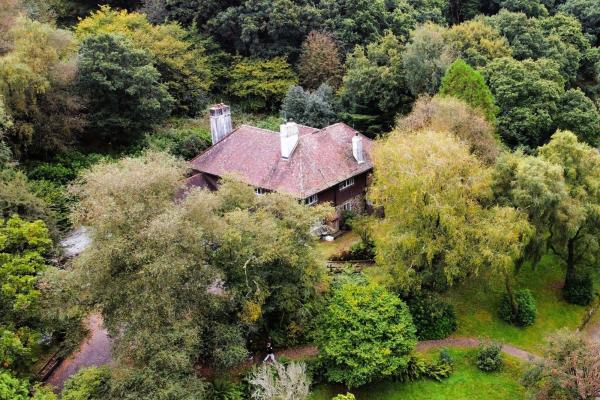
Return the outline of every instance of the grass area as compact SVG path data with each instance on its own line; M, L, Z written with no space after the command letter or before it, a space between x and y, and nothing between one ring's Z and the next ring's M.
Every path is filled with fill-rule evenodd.
M344 233L335 240L331 242L324 241L320 241L317 246L317 248L323 259L327 260L332 256L342 252L349 249L355 243L360 242L360 238L355 232L349 231Z
M522 373L522 364L517 360L504 355L505 365L501 371L494 373L484 373L475 366L475 350L453 349L449 350L455 359L455 370L451 377L441 382L426 380L405 383L397 382L384 382L367 386L353 391L358 400L465 400L469 399L488 400L514 400L525 399L525 389L518 383ZM321 385L314 389L311 400L329 400L337 394L344 392L343 388L329 385Z
M498 278L489 278L481 277L452 288L446 296L448 301L455 306L458 318L458 331L453 336L487 337L517 346L533 352L539 352L543 346L545 337L561 328L577 329L585 316L586 307L568 304L561 298L561 289L564 279L564 269L555 257L548 255L542 259L539 265L534 268L530 265L525 265L517 277L517 287L522 288L527 288L531 290L536 300L538 314L534 325L526 328L518 328L506 323L498 318L497 313L498 303L504 291L503 282Z

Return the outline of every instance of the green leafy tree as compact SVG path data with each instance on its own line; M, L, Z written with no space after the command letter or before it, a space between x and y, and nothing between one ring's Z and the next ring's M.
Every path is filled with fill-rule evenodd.
M462 100L475 109L481 111L488 121L493 124L497 113L498 109L494 103L494 98L482 75L471 67L461 59L457 59L450 67L443 78L439 94L443 96L450 96L458 98Z
M468 147L451 134L426 130L413 132L395 132L375 147L373 154L375 166L374 181L369 197L376 205L386 208L385 216L373 232L377 263L387 272L389 284L407 293L418 292L422 286L431 287L440 280L445 284L451 284L481 271L497 274L505 279L508 294L512 291L512 277L516 260L522 256L525 239L533 233L524 215L511 207L483 206L489 204L490 186L490 169L468 151Z
M169 94L165 85L160 82L160 73L153 67L150 56L146 52L134 48L126 38L119 35L102 33L86 37L82 42L79 55L79 90L88 96L90 127L98 137L94 140L105 139L118 143L127 143L153 125L162 121L169 116L174 100Z
M15 215L7 220L0 220L0 309L2 317L0 321L0 364L5 368L10 368L16 370L26 368L32 361L32 349L36 346L40 334L35 328L39 323L39 301L40 291L37 285L39 274L46 269L45 261L43 256L49 249L52 243L47 229L43 221L27 222Z
M340 57L340 52L334 39L330 34L313 31L308 36L302 45L302 52L299 61L298 67L301 84L308 89L316 90L321 84L325 83L334 88L338 88L340 86L343 73L343 66Z
M484 73L489 86L500 109L497 121L499 133L506 144L513 147L522 146L533 148L547 142L555 127L555 119L559 111L558 104L564 91L563 87L564 83L560 75L556 64L546 60L533 61L529 60L519 61L509 58L501 58L493 61L485 68Z
M581 22L584 31L591 39L592 44L596 45L600 45L600 10L597 5L593 0L567 0L559 6L559 10L565 13L573 15Z
M330 381L343 383L350 388L357 387L381 379L389 378L401 373L407 366L411 358L410 354L416 344L415 329L408 307L398 297L381 286L347 283L335 289L316 327L315 338L320 351L320 357L326 368L326 376Z
M465 60L470 65L476 68L486 66L492 59L511 55L511 49L508 42L496 29L481 18L471 20L455 25L448 30L445 35L447 41L454 50L458 56Z
M281 103L290 87L297 84L297 77L285 59L280 57L267 60L253 59L238 59L230 72L230 81L227 89L230 94L241 101L251 110L255 111L276 109Z
M596 147L600 145L600 115L596 106L580 89L570 89L563 94L558 102L559 112L556 120L556 124L559 129L569 130L575 133L580 140Z
M28 19L24 17L18 17L7 34L11 41L11 50L0 57L0 91L6 111L12 118L13 124L7 131L9 141L14 151L15 156L20 157L25 154L29 155L46 156L65 150L75 139L83 124L79 114L80 102L73 90L73 83L76 73L76 45L70 32L56 28L50 25Z
M403 58L406 80L407 85L413 95L428 94L433 95L438 91L441 80L447 69L456 57L454 51L449 45L444 38L446 30L438 25L428 23L417 27L411 34L410 41L407 45Z
M600 156L595 148L578 141L576 135L568 131L559 131L552 136L551 142L539 149L540 157L547 162L560 166L563 171L563 176L569 196L560 213L550 227L550 235L549 239L550 247L555 253L563 258L566 264L565 290L569 290L578 280L580 266L597 261L599 245L598 238L600 191Z
M398 38L392 34L388 34L376 43L369 44L366 48L358 47L348 57L346 63L346 73L339 93L343 110L342 117L358 129L366 133L373 134L388 130L393 124L396 114L401 111L409 111L402 108L412 102L412 97L407 87L403 59L403 47Z
M109 34L118 34L128 38L133 46L148 53L156 69L160 72L161 80L165 85L168 91L175 100L174 109L175 113L192 115L202 108L206 94L212 88L213 78L210 70L209 61L204 48L199 42L190 40L187 32L175 23L168 23L160 25L151 25L145 15L135 12L130 13L125 10L117 11L105 5L78 23L75 30L76 35L80 41L90 36L104 33Z
M96 367L86 368L81 370L67 380L61 392L61 400L101 400L107 398L110 388L110 377L111 375L109 367L105 366L103 367Z
M333 90L327 84L323 84L315 92L305 92L300 86L291 87L282 104L282 115L285 119L294 121L309 126L321 128L329 125L336 121L336 114L334 107Z
M542 1L538 0L500 0L499 5L503 8L513 12L521 12L525 14L530 17L548 16L548 11Z
M113 350L119 369L116 382L111 379L111 393L126 393L131 384L141 398L155 397L172 390L183 398L202 397L203 382L195 378L194 366L198 357L216 367L227 368L247 358L246 335L252 332L262 336L270 335L277 344L293 343L304 335L303 329L312 317L312 303L317 300L316 284L320 278L320 266L316 258L311 228L329 212L329 208L300 205L292 198L278 194L256 196L250 186L229 180L223 181L219 192L195 190L177 204L172 200L180 190L186 167L184 163L162 153L149 153L139 158L125 158L116 163L104 163L97 165L83 175L81 183L72 189L81 200L74 216L76 221L90 227L93 239L92 244L75 262L73 271L65 284L76 289L74 301L82 306L99 308L109 331L116 334ZM134 384L146 379L153 384L142 387Z

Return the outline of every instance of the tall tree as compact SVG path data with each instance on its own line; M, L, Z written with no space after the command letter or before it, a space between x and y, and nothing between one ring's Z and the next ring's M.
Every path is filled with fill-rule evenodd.
M495 123L496 114L498 113L498 108L494 103L494 98L482 75L471 67L461 59L457 59L450 67L443 78L439 94L443 96L451 96L462 100L475 109L480 111L491 124Z
M330 34L313 31L307 37L302 46L302 52L300 58L298 67L300 79L300 83L306 88L313 90L317 89L321 84L326 83L333 88L337 88L340 86L343 73L343 69L340 57L340 53L337 45Z
M129 13L125 10L117 11L103 5L101 8L79 22L76 27L76 34L80 41L90 36L103 33L123 35L128 38L133 46L148 53L155 68L160 72L162 81L175 101L174 106L174 112L181 114L193 115L203 108L207 92L212 88L213 80L204 47L199 43L189 40L188 33L175 23L168 23L161 25L152 25L143 14L135 12Z
M70 32L54 28L50 25L20 17L15 21L9 34L12 45L11 51L0 57L0 93L3 97L6 110L12 117L13 125L8 131L8 139L17 157L26 154L41 156L50 156L64 150L74 141L75 137L81 130L83 124L79 114L80 106L78 98L74 94L72 84L76 75L76 44Z
M411 34L410 41L407 45L403 57L407 85L414 96L422 94L428 94L433 95L438 91L442 77L450 65L456 57L454 50L449 46L444 37L446 30L438 25L429 23L417 27Z
M597 262L599 254L599 234L598 230L600 218L600 156L595 148L578 141L576 136L570 131L559 131L552 136L551 142L539 149L540 157L547 162L560 166L563 171L563 176L569 196L555 222L550 228L550 245L556 254L563 258L567 267L565 282L566 289L574 285L578 277L578 267L590 263Z
M92 140L101 141L105 140L116 143L128 143L156 123L160 122L170 115L173 99L160 79L160 74L152 65L150 56L145 52L136 48L124 37L120 35L101 33L101 34L89 36L83 40L79 54L79 90L88 97L90 127L96 136Z
M376 260L389 274L390 284L410 293L419 291L422 286L435 287L438 283L450 284L483 271L496 273L504 278L510 295L512 290L511 278L514 268L514 262L522 256L525 239L531 234L531 228L523 214L510 207L490 207L490 170L468 150L466 146L450 133L427 130L414 132L395 132L376 146L373 153L375 165L374 181L369 198L378 206L385 207L385 216L373 233L376 251Z

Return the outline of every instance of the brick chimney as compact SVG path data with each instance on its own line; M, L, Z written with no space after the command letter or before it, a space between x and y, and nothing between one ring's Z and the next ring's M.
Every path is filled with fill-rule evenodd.
M353 155L357 162L360 164L364 162L364 157L363 146L362 137L357 133L352 139L352 147Z
M214 145L222 140L233 131L232 124L230 107L222 103L214 105L210 108L210 124L211 128L212 144Z
M290 158L298 142L299 133L299 129L298 125L294 122L288 122L285 124L280 125L280 132L281 154L282 158L286 160Z

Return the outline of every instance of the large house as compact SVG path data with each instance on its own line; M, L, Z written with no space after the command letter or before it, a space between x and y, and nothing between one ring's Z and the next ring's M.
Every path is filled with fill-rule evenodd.
M290 122L281 125L279 133L246 125L233 129L230 108L222 104L211 107L210 114L212 146L190 161L194 174L187 181L188 186L199 186L217 190L220 177L231 173L255 188L257 195L274 191L288 194L307 204L330 203L336 208L338 217L344 209L362 213L365 207L365 193L368 177L373 168L370 152L372 141L344 123L337 123L322 129L313 128Z

